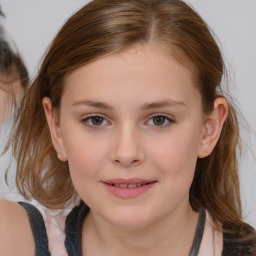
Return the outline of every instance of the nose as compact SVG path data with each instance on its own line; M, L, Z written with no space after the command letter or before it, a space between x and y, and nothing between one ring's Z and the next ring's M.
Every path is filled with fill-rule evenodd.
M130 127L126 127L124 128L118 130L120 131L116 131L111 149L110 157L112 162L126 168L128 168L139 165L145 161L145 153L143 147L143 145L141 145L141 139L139 135L135 130Z

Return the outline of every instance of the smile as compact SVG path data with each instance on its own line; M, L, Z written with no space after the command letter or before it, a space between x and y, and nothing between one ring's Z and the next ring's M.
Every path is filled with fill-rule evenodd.
M141 183L137 184L108 184L116 187L125 188L133 188L143 186L148 184L150 183Z
M119 198L125 199L129 199L137 197L151 189L156 183L156 181L143 180L139 179L131 179L127 180L121 179L116 179L112 180L109 180L102 182L107 190L109 192L113 195Z

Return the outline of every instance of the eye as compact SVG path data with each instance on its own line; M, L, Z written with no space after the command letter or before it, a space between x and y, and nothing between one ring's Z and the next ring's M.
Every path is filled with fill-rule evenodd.
M96 115L94 116L90 116L83 119L81 121L87 125L93 127L100 126L104 126L108 124L109 122L104 118L100 116Z
M148 124L155 126L164 127L169 125L174 122L171 118L161 114L159 114L157 115L152 117L148 122Z

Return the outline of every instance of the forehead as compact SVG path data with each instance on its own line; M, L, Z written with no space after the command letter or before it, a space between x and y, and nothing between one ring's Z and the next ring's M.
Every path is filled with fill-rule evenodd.
M113 93L118 93L120 98L125 98L133 94L133 96L139 94L141 98L146 97L150 100L158 95L161 96L171 94L176 97L189 97L191 94L190 90L195 90L192 72L188 65L184 65L174 57L158 45L152 44L146 45L137 45L123 51L115 53L94 61L75 70L65 77L64 82L64 91L63 96L67 96L71 99L75 100L80 97L103 97L101 98L111 97Z

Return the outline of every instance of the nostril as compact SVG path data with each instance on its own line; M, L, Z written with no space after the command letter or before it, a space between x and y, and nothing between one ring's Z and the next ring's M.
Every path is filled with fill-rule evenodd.
M141 161L137 159L129 161L130 160L126 160L126 162L123 158L123 160L116 159L114 162L117 164L129 167L130 166L136 165L140 163Z

